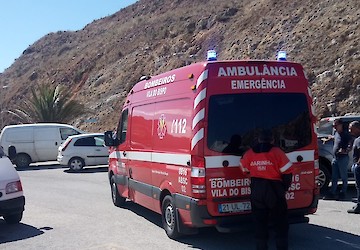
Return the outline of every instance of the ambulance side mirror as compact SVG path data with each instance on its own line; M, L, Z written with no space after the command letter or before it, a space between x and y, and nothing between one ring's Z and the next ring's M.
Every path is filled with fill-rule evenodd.
M118 146L119 144L119 140L118 140L115 132L111 131L107 131L104 133L104 137L105 145L108 146Z

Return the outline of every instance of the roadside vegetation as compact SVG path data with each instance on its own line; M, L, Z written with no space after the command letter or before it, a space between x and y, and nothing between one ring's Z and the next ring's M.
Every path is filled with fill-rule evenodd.
M29 98L25 100L14 110L8 112L12 114L22 123L37 123L46 122L69 123L79 116L89 112L85 107L85 106L75 99L71 89L58 85L43 84L41 85L37 85L37 88L33 87L31 89L31 94Z

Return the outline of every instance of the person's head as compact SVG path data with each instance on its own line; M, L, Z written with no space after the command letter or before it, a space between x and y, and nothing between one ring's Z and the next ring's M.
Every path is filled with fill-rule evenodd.
M268 143L272 144L274 142L274 138L272 132L270 131L272 130L264 129L260 131L258 138L258 142L261 143Z
M343 121L340 119L335 119L333 123L333 125L334 129L338 132L342 132L343 128Z
M349 132L353 135L357 137L358 136L360 136L360 122L358 121L354 121L350 123L349 126Z
M231 144L236 146L240 146L242 142L242 139L240 135L236 134L235 134L231 136L230 142Z

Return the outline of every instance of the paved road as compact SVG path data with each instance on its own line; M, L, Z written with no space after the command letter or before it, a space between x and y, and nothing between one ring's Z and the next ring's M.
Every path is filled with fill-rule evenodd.
M236 233L222 234L213 229L203 229L198 235L185 237L177 241L171 240L165 234L161 226L161 219L159 215L130 202L122 209L112 205L109 185L107 179L107 167L93 167L85 169L80 173L73 173L57 165L35 165L19 171L23 184L26 197L26 209L23 219L19 225L8 225L0 218L0 249L63 249L117 249L121 250L132 249L254 249L254 239L252 230ZM290 249L298 250L307 249L360 249L360 215L349 215L345 211L354 204L350 201L341 202L335 201L320 201L318 213L310 216L310 224L290 225ZM272 249L275 249L272 242Z

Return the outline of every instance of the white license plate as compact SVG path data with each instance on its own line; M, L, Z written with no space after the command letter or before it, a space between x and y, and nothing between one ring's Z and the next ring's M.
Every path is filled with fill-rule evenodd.
M251 210L251 203L249 202L238 202L234 203L229 203L219 204L218 208L220 213L229 213L242 212Z

